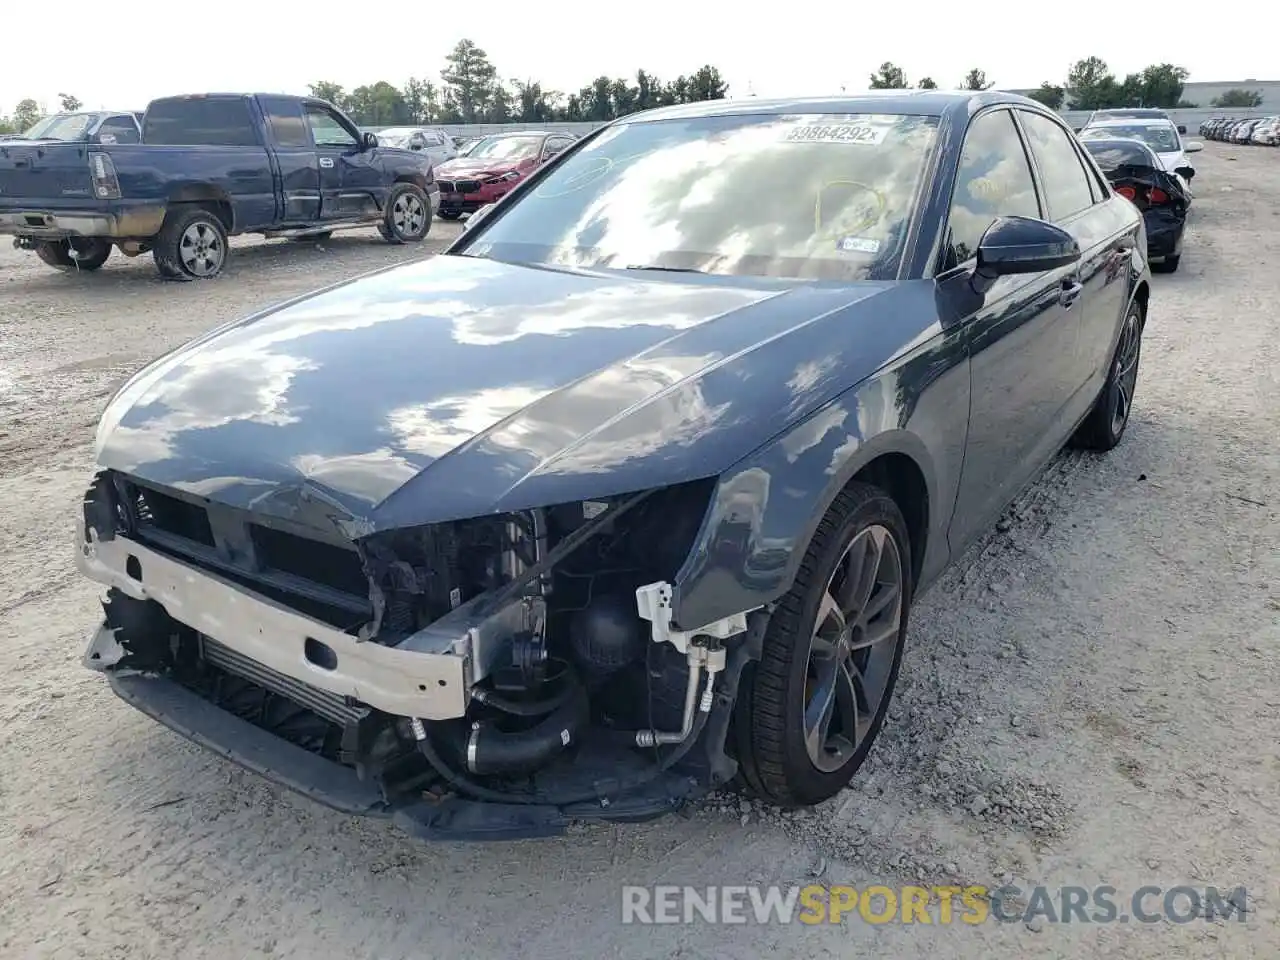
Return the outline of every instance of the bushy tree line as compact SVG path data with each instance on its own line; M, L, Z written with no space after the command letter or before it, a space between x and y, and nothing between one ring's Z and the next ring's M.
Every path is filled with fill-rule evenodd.
M483 49L470 40L462 39L448 56L438 82L410 77L401 88L383 80L348 91L338 84L323 80L309 85L310 93L344 108L358 124L374 126L439 123L485 123L569 121L605 121L650 107L724 98L729 90L718 69L709 65L666 82L640 68L632 79L600 76L576 92L566 94L548 89L538 80L503 80Z

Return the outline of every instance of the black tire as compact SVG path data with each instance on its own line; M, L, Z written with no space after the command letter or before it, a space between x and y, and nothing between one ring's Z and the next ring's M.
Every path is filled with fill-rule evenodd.
M333 236L333 231L322 231L289 237L290 242L304 243L322 243L327 241Z
M1162 262L1151 264L1152 273L1170 274L1177 271L1180 263L1181 254L1166 257Z
M47 265L63 271L93 271L99 269L107 260L111 254L112 246L109 241L96 238L38 242L36 248L37 256Z
M910 544L903 515L895 502L878 487L854 482L837 497L812 538L790 591L778 603L765 634L761 659L743 685L735 725L742 780L764 799L784 806L813 805L829 798L846 786L864 761L883 724L901 663L913 586ZM811 758L805 740L805 711L810 681L810 654L823 599L851 549L874 534L884 538L881 556L888 556L890 538L898 565L896 607L885 612L896 615L896 623L881 624L885 645L866 648L867 658L858 672L864 679L873 655L881 693L873 709L849 711L862 732L849 744L849 755L825 753L832 768L824 771ZM875 570L869 589L870 606L881 595L879 578ZM867 692L865 678L860 690Z
M435 214L441 219L451 221L456 221L460 219L462 215L462 211L448 211L440 210Z
M202 207L190 205L175 205L169 209L160 231L155 240L152 252L158 270L165 279L185 281L211 279L219 275L225 266L229 251L226 229L219 218L212 212Z
M1130 307L1122 327L1116 348L1111 359L1107 378L1089 414L1071 439L1070 445L1078 448L1106 452L1117 446L1123 436L1129 420L1138 376L1141 351L1141 341L1145 318L1142 307L1136 301Z
M383 221L379 225L379 232L386 241L393 244L399 244L423 241L429 233L432 219L430 200L422 188L412 183L400 183L395 185L387 199Z

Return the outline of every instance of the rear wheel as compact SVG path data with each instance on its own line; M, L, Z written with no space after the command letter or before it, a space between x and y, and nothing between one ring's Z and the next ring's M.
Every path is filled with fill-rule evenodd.
M1071 446L1105 452L1118 445L1127 427L1138 377L1144 317L1141 306L1135 302L1130 308L1123 325L1108 376L1091 412L1072 437Z
M96 238L78 239L39 242L36 247L37 256L45 263L60 270L78 270L93 271L101 267L109 257L112 249L111 243L105 240Z
M388 243L399 244L422 241L429 232L432 218L430 202L425 192L414 183L400 183L394 187L387 201L383 222L379 226L379 232Z
M855 482L838 496L811 541L792 587L773 613L764 641L761 660L742 694L749 699L739 714L747 728L738 735L745 780L765 798L784 805L812 805L829 798L845 787L864 760L883 723L900 666L912 592L910 545L904 519L896 503L879 488Z
M202 207L176 206L170 209L156 238L152 252L157 267L163 278L176 280L211 279L222 272L227 258L228 246L226 230L218 217Z

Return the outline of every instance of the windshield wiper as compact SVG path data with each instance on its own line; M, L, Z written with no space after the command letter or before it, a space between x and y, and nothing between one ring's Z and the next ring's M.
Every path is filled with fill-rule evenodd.
M704 274L705 271L692 268L673 267L653 265L629 265L623 268L629 270L669 272L683 273Z

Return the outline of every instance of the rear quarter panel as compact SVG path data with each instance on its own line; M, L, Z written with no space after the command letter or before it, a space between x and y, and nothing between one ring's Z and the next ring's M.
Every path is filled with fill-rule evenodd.
M131 203L144 202L162 204L189 201L213 201L229 204L232 216L231 233L238 233L270 226L278 217L276 184L269 151L261 146L200 146L119 145L106 148L115 162L123 199Z

